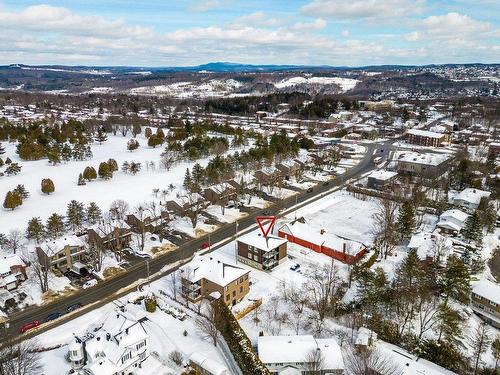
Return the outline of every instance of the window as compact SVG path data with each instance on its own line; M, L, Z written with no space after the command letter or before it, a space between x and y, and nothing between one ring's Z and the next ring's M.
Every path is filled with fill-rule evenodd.
M234 291L232 292L233 298L236 296L236 291Z
M241 285L240 287L240 293L244 292L243 291L243 287Z
M226 296L226 301L229 301L230 297L230 296L228 293Z
M122 365L124 363L132 357L131 352L126 353L124 356L123 355L121 359Z
M227 292L229 288L228 287L227 285L225 288L226 293Z
M249 274L245 275L245 280L248 280L248 275Z
M143 340L143 341L137 344L136 346L136 350L138 350L143 347L146 346L146 340Z

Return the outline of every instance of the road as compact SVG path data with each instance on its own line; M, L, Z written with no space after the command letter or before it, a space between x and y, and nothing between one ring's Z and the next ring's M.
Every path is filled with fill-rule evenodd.
M232 240L236 234L236 228L240 232L254 225L256 216L264 214L264 210L255 209L246 217L238 221L238 225L231 223L221 226L218 230L199 238L190 240L180 246L175 250L148 261L142 261L131 266L127 271L112 278L101 282L97 286L84 290L80 290L68 296L40 306L32 306L11 315L8 326L0 326L0 346L13 343L38 334L82 315L90 309L94 309L110 302L110 298L117 298L119 292L141 279L146 279L151 275L158 273L166 266L181 261L188 261L201 247L205 242L216 243L225 242L211 248L212 251ZM348 180L358 177L375 168L373 160L377 155L387 160L394 140L390 140L383 143L366 144L367 150L365 156L359 163L344 174L330 181L329 185L317 184L311 193L303 192L283 200L266 209L266 214L277 215L296 205L306 205L311 201L319 199L335 188L345 185ZM19 335L19 330L22 324L36 320L44 322L49 314L55 312L65 312L67 307L76 303L84 304L83 308L69 315L64 315L58 320L42 326L23 335ZM176 269L171 268L160 276L162 277Z

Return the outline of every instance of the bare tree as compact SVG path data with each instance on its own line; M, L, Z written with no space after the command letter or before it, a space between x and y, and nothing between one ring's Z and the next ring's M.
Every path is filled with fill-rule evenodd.
M380 374L389 375L398 375L402 373L401 370L393 361L378 350L365 350L358 352L356 352L350 348L345 355L346 368L351 375L376 375Z
M129 206L127 202L119 199L112 202L109 211L111 215L112 219L120 221L125 221L127 212L129 211Z
M102 247L97 245L94 241L90 241L89 243L89 247L87 253L88 259L94 270L98 272L101 271L102 266L105 255L105 251Z
M46 293L49 289L49 275L51 268L50 261L48 257L44 256L39 257L33 253L30 257L30 261L32 269L37 277L38 282L40 289L42 293ZM48 247L44 251L49 253L53 250Z
M416 314L418 319L419 327L419 331L418 338L421 339L425 332L429 331L431 329L438 323L439 319L439 310L440 302L437 297L432 295L428 296L425 294L423 295L417 295L416 307Z
M214 346L217 346L217 341L220 334L217 328L217 325L219 317L215 308L207 299L201 302L203 304L201 310L202 316L200 316L196 319L195 323L201 336L208 339L211 339Z
M4 248L10 251L16 255L17 251L23 249L25 245L25 238L23 234L20 230L16 229L12 230L10 230L7 236L5 241Z
M179 160L179 154L177 151L165 150L161 155L160 163L163 168L167 171L169 171Z
M327 313L328 312L336 307L338 294L340 292L341 280L338 275L338 268L334 265L333 258L329 265L324 265L321 267L315 267L308 270L305 274L307 281L304 286L306 292L312 309L317 312L320 320L323 321Z
M473 374L476 375L482 362L482 356L488 349L492 341L487 323L483 322L475 329L474 336L470 338L470 343L473 353L473 365L474 367Z
M396 222L397 218L398 204L395 202L387 199L383 199L378 206L378 210L373 216L374 222L372 230L376 240L376 245L382 256L385 258L392 252L397 242Z
M26 341L14 346L7 346L0 350L0 375L43 375L43 367L40 361L40 355L37 349L38 345L31 339L30 341Z
M304 360L305 364L305 369L309 375L320 375L325 365L325 359L319 347L311 350L306 356Z

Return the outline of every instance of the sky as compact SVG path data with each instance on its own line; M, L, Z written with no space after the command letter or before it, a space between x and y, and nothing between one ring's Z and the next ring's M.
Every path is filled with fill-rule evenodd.
M46 1L0 0L0 64L47 64L113 66L190 66L219 61L252 64L273 64L357 66L391 64L500 63L500 0L190 0L96 0Z

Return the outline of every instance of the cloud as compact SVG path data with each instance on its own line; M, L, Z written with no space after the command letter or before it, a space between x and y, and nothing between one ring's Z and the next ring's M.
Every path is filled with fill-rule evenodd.
M318 18L313 21L308 23L306 22L300 22L296 23L291 27L295 30L318 30L323 29L327 26L327 22L322 18Z
M223 6L224 1L220 0L199 0L192 4L189 9L196 12L206 12L220 7Z
M238 17L231 22L230 21L230 25L235 26L251 26L255 27L257 26L268 27L272 27L280 25L283 22L274 18L270 18L263 12L258 11L253 13L248 14Z
M303 14L320 17L326 17L338 19L376 19L381 20L399 17L405 17L409 15L417 14L422 11L425 4L425 0L314 0L301 8Z

